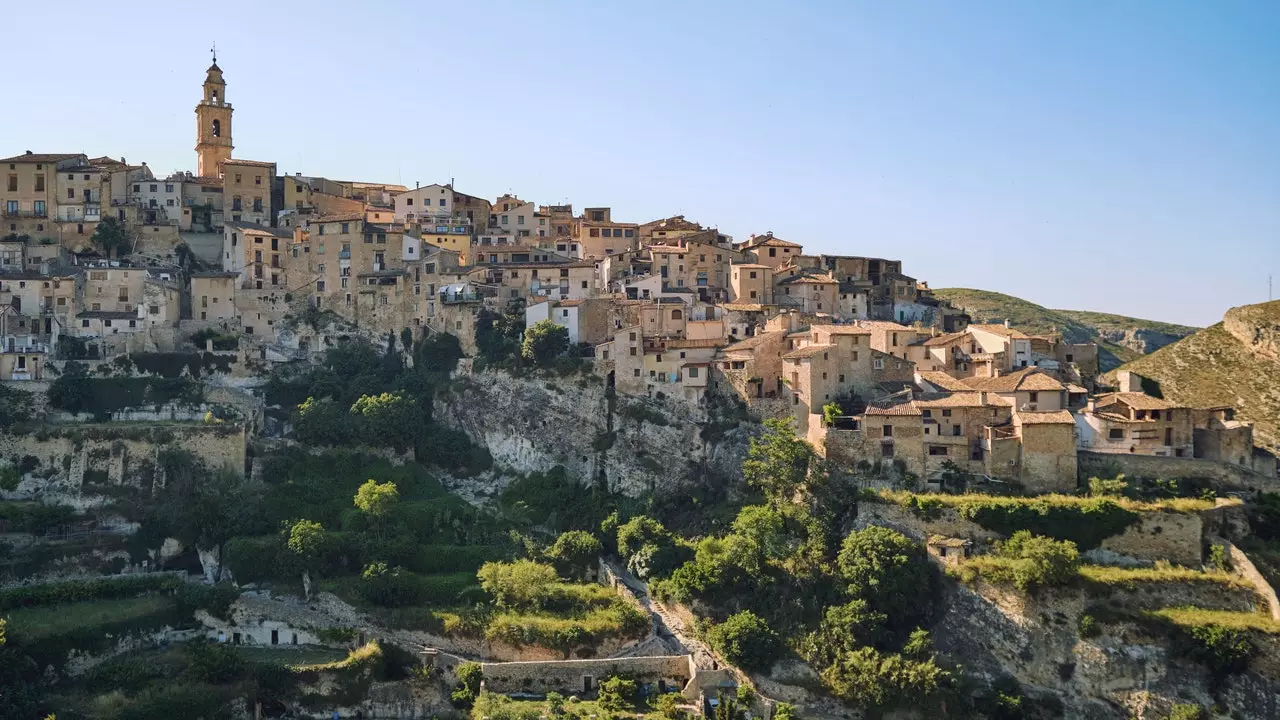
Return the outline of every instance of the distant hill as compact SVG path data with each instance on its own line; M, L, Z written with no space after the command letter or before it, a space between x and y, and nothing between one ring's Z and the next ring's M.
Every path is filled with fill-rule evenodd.
M1280 447L1280 300L1267 303L1233 308L1227 312L1222 322L1199 331L1175 343L1121 366L1157 381L1164 398L1193 406L1213 406L1228 405L1236 408L1238 418L1255 423L1255 443L1275 449ZM1114 378L1114 372L1103 380Z
M944 288L932 290L936 296L966 310L976 323L1000 323L1007 319L1014 328L1033 334L1048 333L1056 329L1068 342L1093 342L1098 344L1101 369L1106 371L1172 343L1197 331L1194 327L1097 312L1049 309L1023 299L995 292L965 288Z

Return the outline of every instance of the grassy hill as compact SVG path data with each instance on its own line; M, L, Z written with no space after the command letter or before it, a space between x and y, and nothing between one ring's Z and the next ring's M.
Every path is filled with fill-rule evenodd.
M1164 397L1172 401L1193 406L1231 405L1237 408L1237 418L1255 422L1255 442L1274 448L1280 445L1280 357L1277 353L1275 337L1280 331L1280 301L1231 309L1222 322L1199 331L1175 343L1121 366L1157 381Z
M1170 323L1097 312L1049 309L1023 299L995 292L965 288L934 289L934 295L968 311L975 323L1002 322L1007 319L1014 328L1033 334L1042 334L1057 330L1068 342L1094 342L1098 344L1101 368L1105 371L1137 358L1195 332L1197 328Z

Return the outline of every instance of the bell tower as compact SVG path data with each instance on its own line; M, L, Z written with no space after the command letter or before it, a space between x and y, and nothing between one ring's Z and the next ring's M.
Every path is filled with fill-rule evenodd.
M196 150L198 163L197 174L202 177L216 177L221 171L221 164L231 157L233 147L232 143L231 124L233 108L225 99L225 83L221 70L216 63L216 53L203 85L203 99L196 107L198 129Z

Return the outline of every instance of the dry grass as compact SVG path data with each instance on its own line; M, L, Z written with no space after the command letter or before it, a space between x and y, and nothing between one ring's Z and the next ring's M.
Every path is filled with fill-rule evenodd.
M380 658L382 651L377 641L371 641L360 647L351 651L346 658L325 663L292 665L290 669L296 672L320 672L335 671L365 666Z
M1189 628L1210 625L1214 625L1230 629L1258 631L1270 634L1280 634L1280 623L1261 613L1222 611L1209 610L1192 607L1179 607L1146 612L1148 616L1170 622L1177 626Z
M1116 586L1145 583L1179 582L1186 583L1210 583L1224 586L1251 589L1252 585L1241 577L1220 571L1204 571L1164 564L1160 564L1151 568L1126 568L1092 565L1082 565L1079 569L1079 574L1084 580L1101 585Z
M920 501L957 509L972 505L1009 505L1044 504L1063 507L1078 507L1100 499L1096 497L1059 494L1020 497L998 496L978 494L966 494L960 495L929 493L913 493L906 491L884 491L879 494L888 502L904 505L913 497ZM1155 512L1194 513L1213 508L1214 501L1195 498L1173 498L1154 501L1140 501L1122 497L1104 497L1125 509L1137 512ZM1236 498L1231 503L1240 503Z

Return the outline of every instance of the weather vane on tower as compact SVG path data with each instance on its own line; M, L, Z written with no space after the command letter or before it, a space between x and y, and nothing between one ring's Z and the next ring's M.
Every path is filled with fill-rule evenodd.
M216 41L215 41L212 46L211 51L213 62L215 65L216 63Z

